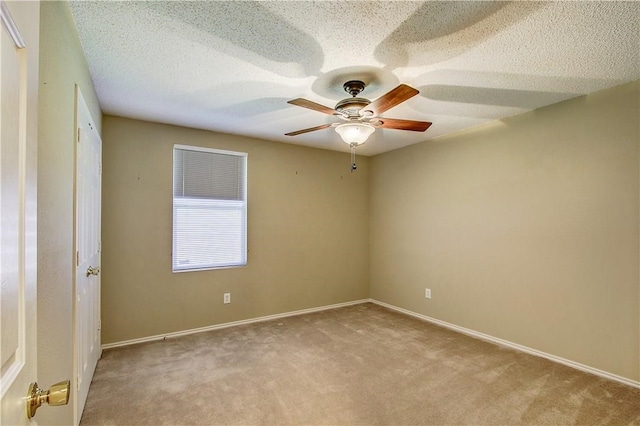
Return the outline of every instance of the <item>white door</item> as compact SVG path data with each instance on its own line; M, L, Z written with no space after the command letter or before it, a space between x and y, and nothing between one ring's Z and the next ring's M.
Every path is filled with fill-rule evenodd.
M0 32L0 214L1 221L0 236L0 397L1 401L0 425L22 425L29 424L26 414L26 396L30 382L36 381L37 313L36 287L37 271L36 231L37 219L37 112L39 8L38 2L7 2L0 0L2 22Z
M76 196L76 284L75 329L76 374L77 380L75 404L76 425L80 421L93 375L101 353L100 324L100 234L101 212L101 140L80 90L76 86Z

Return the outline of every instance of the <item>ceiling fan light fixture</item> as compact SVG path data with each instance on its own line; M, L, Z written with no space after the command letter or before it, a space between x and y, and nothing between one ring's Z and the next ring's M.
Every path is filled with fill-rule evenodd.
M352 123L346 123L338 125L335 129L345 143L352 145L360 145L365 143L370 135L375 131L375 128L368 124L356 122Z

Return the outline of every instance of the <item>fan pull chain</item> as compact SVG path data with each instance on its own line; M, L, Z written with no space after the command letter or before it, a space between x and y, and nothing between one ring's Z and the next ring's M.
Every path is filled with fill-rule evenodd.
M356 163L355 147L357 146L356 144L352 143L351 145L350 143L351 161L351 167L350 169L351 173L355 172L357 168Z

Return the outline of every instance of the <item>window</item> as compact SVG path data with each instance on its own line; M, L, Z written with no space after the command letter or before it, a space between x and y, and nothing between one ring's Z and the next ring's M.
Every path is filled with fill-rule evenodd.
M175 145L173 161L173 239L172 272L245 266L247 262L247 197L247 153L242 153L179 145Z

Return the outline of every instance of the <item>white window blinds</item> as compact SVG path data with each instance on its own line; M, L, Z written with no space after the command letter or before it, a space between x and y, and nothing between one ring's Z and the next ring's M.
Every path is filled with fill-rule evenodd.
M246 236L247 198L247 153L242 153L175 145L174 150L173 173L173 242L172 268L174 272L192 270L245 266L247 262Z

